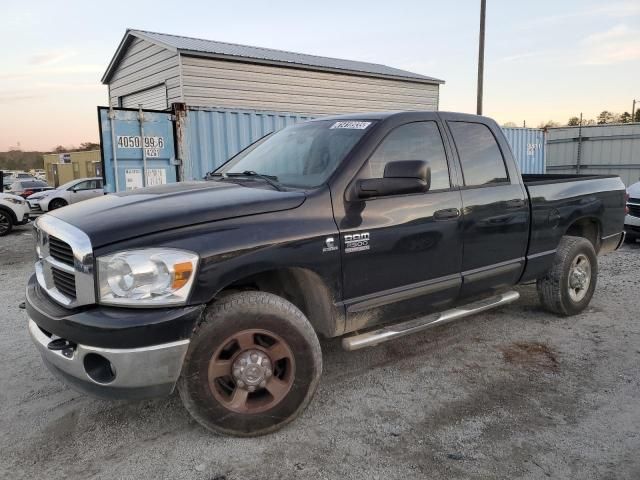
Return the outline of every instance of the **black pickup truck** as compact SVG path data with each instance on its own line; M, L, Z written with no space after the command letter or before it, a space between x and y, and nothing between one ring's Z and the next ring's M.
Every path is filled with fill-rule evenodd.
M318 337L342 337L347 351L370 346L517 300L513 285L536 281L542 306L560 315L576 315L588 305L597 283L597 255L619 248L624 236L625 188L616 176L521 175L499 126L489 118L440 111L361 114L319 119L291 126L257 141L211 174L206 181L178 183L109 195L60 209L39 218L35 225L37 262L27 288L28 329L47 366L70 385L82 391L109 398L139 398L170 394L177 386L186 409L204 426L214 431L237 435L256 435L273 431L294 419L309 404L321 376L322 360Z

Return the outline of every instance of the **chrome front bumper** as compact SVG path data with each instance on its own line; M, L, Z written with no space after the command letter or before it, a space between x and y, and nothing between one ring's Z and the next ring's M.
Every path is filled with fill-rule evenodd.
M104 398L116 399L137 398L146 398L171 394L181 371L183 362L189 346L189 340L184 340L146 347L125 349L101 348L78 344L65 350L52 350L47 347L53 339L40 329L34 321L29 319L28 327L30 335L45 363L51 371L73 387L83 392ZM101 365L109 365L112 375L96 375L95 366L95 360Z

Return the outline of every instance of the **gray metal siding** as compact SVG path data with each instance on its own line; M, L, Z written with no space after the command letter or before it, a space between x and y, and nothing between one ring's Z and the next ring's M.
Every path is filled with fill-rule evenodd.
M245 63L206 58L199 58L183 55L181 59L183 78L184 101L189 105L203 107L245 108L270 111L284 111L318 115L378 110L438 110L438 85L344 74L340 74L274 66Z
M109 83L110 91L110 102L112 106L119 106L119 98L134 94L143 94L144 91L165 84L169 104L182 101L180 85L180 78L179 59L177 54L166 49L141 39L135 39L130 44L112 76ZM157 109L157 100L155 99L149 104L143 104L143 108Z
M164 84L145 90L121 97L122 108L137 108L142 104L144 109L163 110L168 109L167 94L167 89Z
M640 174L640 124L631 124L587 126L582 128L582 139L580 159L580 174L618 174L627 186L638 181ZM547 157L547 165L548 173L575 173L577 169L579 127L551 128L548 132Z

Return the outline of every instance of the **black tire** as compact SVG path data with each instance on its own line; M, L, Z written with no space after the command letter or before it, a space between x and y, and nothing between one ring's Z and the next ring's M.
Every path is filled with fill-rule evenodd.
M0 237L8 234L12 231L13 227L13 221L12 216L7 210L0 209Z
M537 280L537 289L540 301L546 310L564 316L576 315L584 310L588 305L594 293L597 281L598 266L596 253L591 242L582 237L565 236L560 241L552 267L545 276ZM574 262L585 258L589 260L589 274L584 276L589 282L585 288L573 290L580 290L580 295L570 293L571 281L570 276Z
M51 211L68 205L68 204L65 200L56 198L58 199L54 199L49 203L49 207L48 210Z
M315 392L322 372L322 354L317 336L308 320L298 308L284 299L269 293L252 291L236 293L223 297L208 307L192 338L178 385L179 392L184 406L201 425L214 432L243 437L263 435L279 429L299 416L309 403ZM295 368L290 379L290 388L277 404L265 411L239 413L227 408L219 398L221 394L214 391L218 384L209 382L209 363L217 356L216 352L225 351L227 340L234 335L253 330L266 331L276 336L286 344ZM229 363L235 366L242 351L239 347L237 353L229 357ZM232 387L238 389L238 383L230 376Z

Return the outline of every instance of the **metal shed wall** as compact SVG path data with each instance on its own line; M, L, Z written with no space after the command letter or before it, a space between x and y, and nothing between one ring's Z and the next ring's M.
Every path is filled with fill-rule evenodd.
M191 106L237 108L248 108L269 111L297 112L316 115L381 110L438 110L439 85L435 84L335 73L305 70L305 69L237 62L218 59L182 55L181 60L185 103Z
M545 173L545 133L543 129L520 128L502 128L503 131L510 145L515 158L519 165L521 173L530 174L541 174Z
M211 109L190 107L187 112L186 118L177 139L182 156L183 168L183 180L193 180L202 179L206 174L219 166L240 151L263 136L297 122L311 119L312 117L297 114L243 110Z
M115 107L120 106L119 101L120 97L137 93L159 86L166 86L168 103L179 102L181 99L179 57L176 53L142 39L136 38L129 45L113 76L109 82L109 95L110 105ZM157 108L153 105L143 104L143 108Z
M549 129L548 133L547 154L547 168L550 173L577 173L579 165L579 173L588 174L610 174L619 175L627 186L638 181L640 177L640 124L601 125L582 127L582 137L580 142L579 127L568 127ZM581 145L578 159L579 144Z

